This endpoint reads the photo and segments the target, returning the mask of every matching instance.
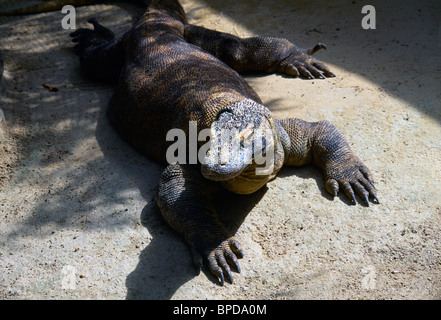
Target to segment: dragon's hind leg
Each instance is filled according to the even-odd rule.
[[[70,34],[76,44],[73,49],[76,54],[79,55],[81,64],[83,69],[90,77],[107,82],[116,82],[118,78],[124,62],[124,53],[122,44],[124,37],[120,40],[115,40],[115,37],[112,31],[98,23],[98,21],[94,18],[92,18],[87,21],[93,25],[94,29],[81,28]]]
[[[74,47],[75,52],[80,55],[101,45],[111,42],[115,40],[115,36],[113,32],[109,29],[99,24],[95,17],[90,19],[86,20],[94,26],[94,30],[89,29],[85,28],[81,28],[70,34],[73,38],[73,42],[78,43]]]

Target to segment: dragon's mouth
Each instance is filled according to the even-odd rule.
[[[210,146],[201,165],[201,173],[208,179],[216,181],[225,181],[233,179],[240,175],[246,170],[248,177],[250,174],[271,175],[273,166],[264,164],[268,161],[274,162],[274,142],[275,128],[273,128],[272,122],[262,113],[249,110],[245,113],[236,113],[235,110],[229,110],[221,113],[216,121],[213,122],[211,129]],[[253,173],[249,170],[253,168],[257,170]],[[262,170],[262,167],[271,168],[268,170]]]

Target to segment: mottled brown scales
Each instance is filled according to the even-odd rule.
[[[286,39],[263,37],[240,38],[232,35],[188,24],[183,9],[176,0],[146,1],[148,7],[137,23],[120,39],[116,40],[112,32],[93,19],[89,20],[94,26],[94,30],[80,29],[71,34],[77,44],[74,48],[85,71],[92,77],[117,83],[109,108],[111,121],[122,137],[142,153],[166,165],[166,151],[171,142],[165,141],[168,130],[179,128],[188,133],[189,121],[196,121],[198,130],[211,127],[213,144],[201,164],[169,164],[161,176],[158,189],[157,202],[166,221],[184,237],[189,246],[196,266],[200,269],[205,259],[211,272],[223,283],[225,275],[232,282],[231,268],[240,271],[237,259],[244,255],[240,245],[225,229],[220,222],[212,202],[216,189],[221,186],[238,193],[252,193],[275,176],[282,165],[300,166],[312,163],[323,169],[327,191],[334,195],[341,189],[354,203],[356,193],[369,204],[369,195],[378,202],[371,173],[351,150],[346,140],[338,129],[328,121],[308,122],[297,119],[277,120],[263,104],[257,94],[237,72],[249,71],[276,72],[307,78],[322,78],[334,76],[328,68],[310,55],[325,46],[320,44],[309,50],[300,49]],[[256,175],[257,157],[249,151],[258,149],[255,142],[250,140],[259,128],[270,134],[261,147],[264,152],[274,148],[274,166],[264,175]],[[220,163],[215,156],[222,147],[227,147],[230,157],[237,160]],[[222,139],[222,129],[237,129],[237,133],[229,143]],[[240,149],[232,149],[233,143],[239,143]]]

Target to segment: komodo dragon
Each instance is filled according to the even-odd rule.
[[[112,123],[121,136],[144,155],[167,165],[160,178],[157,196],[157,203],[166,221],[184,237],[191,250],[194,262],[199,272],[206,258],[210,270],[223,285],[225,276],[233,283],[231,269],[241,272],[237,259],[243,256],[243,251],[239,244],[226,230],[219,220],[211,200],[219,186],[240,194],[248,194],[256,191],[274,177],[283,165],[300,166],[313,163],[323,170],[327,192],[335,196],[341,188],[348,198],[355,203],[355,192],[369,205],[369,195],[379,204],[371,173],[351,150],[347,141],[339,130],[328,121],[310,122],[292,118],[279,120],[263,105],[261,99],[238,72],[252,71],[273,72],[308,78],[334,77],[333,73],[323,64],[310,55],[324,46],[320,44],[309,50],[298,48],[286,39],[267,37],[240,38],[232,35],[188,24],[184,10],[176,0],[146,1],[146,10],[137,23],[120,39],[116,39],[113,33],[93,19],[87,20],[95,26],[93,30],[81,28],[71,34],[83,69],[93,78],[114,81],[117,85],[109,104],[108,112]],[[197,130],[210,129],[210,145],[197,164],[167,162],[167,150],[174,141],[166,141],[167,133],[173,129],[181,129],[188,135],[191,120],[197,125]],[[272,166],[268,171],[256,171],[264,165],[257,162],[262,156],[272,152]],[[260,144],[255,140],[259,130],[265,133]],[[231,136],[225,137],[225,132],[236,132]]]

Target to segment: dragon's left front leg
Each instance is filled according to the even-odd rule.
[[[369,205],[369,195],[379,203],[374,185],[373,177],[369,170],[357,156],[352,151],[346,139],[340,131],[332,124],[328,121],[310,122],[292,118],[279,121],[280,125],[287,134],[281,136],[286,138],[282,140],[285,152],[285,164],[292,166],[301,166],[312,162],[324,171],[326,190],[335,197],[341,188],[349,199],[355,203],[355,192]]]

